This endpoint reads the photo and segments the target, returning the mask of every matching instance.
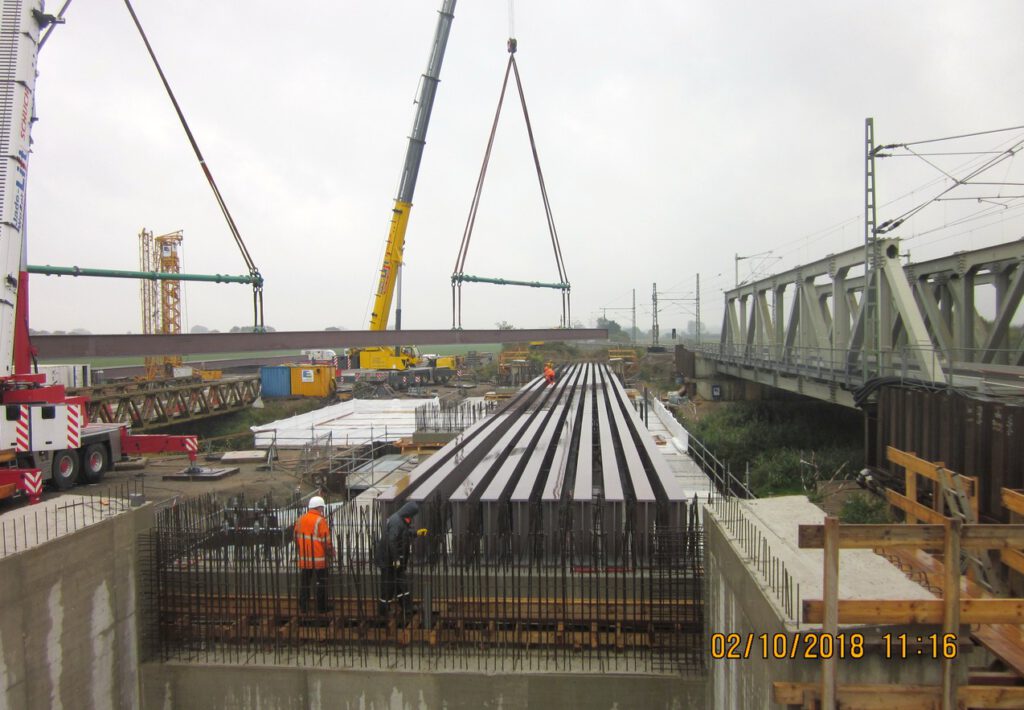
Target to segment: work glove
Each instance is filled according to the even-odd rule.
[[[416,533],[418,537],[423,537],[427,536],[428,532],[428,528],[419,528]]]

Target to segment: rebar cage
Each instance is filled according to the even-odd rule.
[[[275,507],[267,501],[249,508],[231,507],[210,494],[158,512],[156,526],[141,538],[144,573],[144,651],[152,660],[427,670],[613,672],[691,674],[704,670],[702,533],[695,505],[680,526],[655,528],[647,545],[636,545],[626,530],[588,529],[582,525],[562,525],[556,540],[541,532],[518,538],[528,544],[515,546],[511,535],[437,531],[415,540],[409,580],[414,606],[408,615],[393,604],[383,616],[378,608],[380,574],[373,563],[373,549],[383,524],[380,510],[347,505],[328,511],[337,556],[328,574],[328,612],[299,611],[297,557],[290,530],[301,509]]]

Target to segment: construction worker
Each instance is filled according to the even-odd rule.
[[[413,606],[407,579],[407,571],[411,554],[412,541],[415,536],[426,536],[427,528],[421,528],[414,532],[412,522],[419,510],[418,504],[409,500],[396,512],[387,519],[382,537],[377,541],[375,552],[375,562],[381,572],[381,590],[379,598],[378,612],[380,616],[386,616],[390,602],[395,601],[405,616],[410,616],[413,610]]]
[[[544,373],[545,378],[548,385],[555,385],[555,372],[553,368],[552,363],[549,362],[545,364]]]
[[[315,495],[309,499],[307,512],[299,518],[294,527],[294,537],[297,548],[297,558],[300,574],[299,597],[299,608],[302,613],[307,612],[311,583],[315,581],[315,590],[317,611],[324,614],[327,610],[327,577],[330,562],[334,555],[329,524],[324,516],[325,502],[321,496]]]

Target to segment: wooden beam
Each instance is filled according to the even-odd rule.
[[[1024,492],[1019,490],[1009,489],[1005,487],[1001,489],[1002,493],[1001,497],[1003,507],[1009,511],[1020,515],[1024,515]]]
[[[1018,550],[1010,549],[1002,549],[1000,552],[1000,559],[1009,568],[1019,573],[1024,574],[1024,553]]]
[[[943,636],[958,634],[961,625],[960,606],[960,564],[961,552],[960,541],[963,524],[960,519],[947,519],[945,526],[944,560],[945,576],[943,603]],[[955,674],[955,659],[944,656],[941,660],[942,678],[942,710],[955,710],[957,699],[956,691],[957,685]]]
[[[977,517],[978,497],[979,490],[977,477],[964,475],[945,468],[944,462],[930,462],[917,456],[912,452],[907,452],[888,446],[886,452],[889,461],[903,467],[905,471],[905,486],[906,498],[917,504],[917,476],[922,476],[937,484],[941,484],[944,472],[959,480]],[[907,523],[915,523],[919,517],[917,507],[901,508],[905,511]],[[941,497],[935,496],[936,509],[941,511]],[[932,522],[937,521],[926,519]]]
[[[936,480],[938,475],[937,470],[940,467],[936,464],[920,458],[913,452],[909,452],[903,451],[892,446],[886,446],[886,456],[889,461],[908,470],[912,470],[919,474]]]
[[[837,690],[837,699],[845,710],[891,710],[895,706],[901,710],[932,710],[940,698],[941,688],[937,686],[903,685],[840,685]],[[968,685],[957,688],[956,701],[963,707],[980,707],[1006,710],[1024,707],[1024,686],[1014,687],[1003,687],[979,685]],[[773,702],[785,705],[799,705],[804,703],[805,694],[809,692],[817,696],[817,684],[776,681],[773,685]]]
[[[880,547],[906,547],[939,549],[942,541],[942,527],[935,525],[874,525],[850,524],[841,526],[839,530],[839,549],[872,549]],[[800,524],[798,528],[798,544],[801,549],[822,549],[824,542],[824,529],[822,525]]]
[[[842,525],[839,529],[839,549],[864,549],[905,547],[936,550],[942,550],[944,542],[944,529],[942,524],[896,525]],[[1024,548],[1024,524],[969,524],[962,527],[961,544],[962,549],[983,550],[1007,550]],[[823,525],[798,525],[798,546],[805,549],[822,549],[824,542]]]
[[[905,465],[905,497],[914,503],[918,503],[917,490],[917,473],[913,466]],[[905,510],[905,522],[908,524],[917,524],[918,518],[914,515],[912,510]]]
[[[908,498],[890,489],[886,489],[885,494],[886,498],[890,504],[898,508],[907,514],[907,519],[923,520],[928,523],[932,524],[941,525],[945,516],[941,515],[930,508]]]
[[[824,558],[823,585],[824,607],[823,632],[834,638],[838,631],[839,536],[839,519],[834,516],[826,516],[824,523]],[[828,657],[822,656],[822,708],[836,708],[837,662],[831,653]]]
[[[861,599],[857,600],[840,600],[838,606],[839,624],[873,624],[886,625],[931,624],[938,625],[943,622],[944,599],[907,600]],[[1024,623],[1024,599],[986,599],[964,598],[959,601],[960,623],[967,624]],[[807,623],[822,623],[824,616],[824,601],[811,599],[802,601],[802,620]]]

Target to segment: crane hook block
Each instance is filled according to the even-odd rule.
[[[509,38],[507,45],[509,54],[514,54],[517,49],[517,38]]]

